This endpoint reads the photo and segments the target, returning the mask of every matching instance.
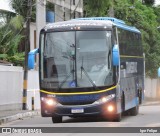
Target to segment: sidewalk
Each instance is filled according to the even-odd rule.
[[[10,110],[8,111],[0,111],[0,125],[2,125],[2,124],[10,122],[15,120],[22,119],[26,117],[28,117],[40,115],[40,110],[30,111],[32,110],[19,110],[13,111],[15,110]]]
[[[146,101],[144,102],[143,102],[142,106],[147,106],[156,105],[160,105],[160,101]]]

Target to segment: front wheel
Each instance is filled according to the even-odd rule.
[[[62,123],[62,116],[53,116],[52,118],[52,122],[55,123]]]
[[[122,114],[120,113],[116,115],[115,114],[114,121],[116,122],[120,122],[122,118]]]

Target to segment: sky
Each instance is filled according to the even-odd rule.
[[[11,0],[0,0],[0,9],[11,11],[14,11],[10,8],[9,4],[9,1]]]
[[[155,5],[160,5],[160,0],[155,0]]]

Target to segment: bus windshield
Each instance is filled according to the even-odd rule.
[[[92,87],[107,86],[112,85],[112,81],[111,50],[111,31],[70,31],[68,32],[56,32],[46,33],[45,40],[41,41],[41,76],[42,86],[45,86],[45,88],[54,88],[58,89],[69,88],[88,87]]]

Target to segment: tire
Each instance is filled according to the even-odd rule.
[[[138,115],[139,111],[139,96],[138,98],[138,105],[137,105],[131,109],[129,111],[131,116],[135,116]]]
[[[116,122],[120,122],[122,118],[122,114],[120,113],[116,115],[115,114],[114,121]]]
[[[131,109],[130,110],[130,114],[131,116],[135,116],[138,115],[139,111],[139,105],[136,106]]]
[[[62,116],[53,116],[52,118],[52,122],[55,123],[62,123]]]
[[[125,103],[124,92],[123,95],[121,97],[121,113],[115,115],[114,120],[116,122],[120,122],[122,118],[122,115],[125,109]]]

